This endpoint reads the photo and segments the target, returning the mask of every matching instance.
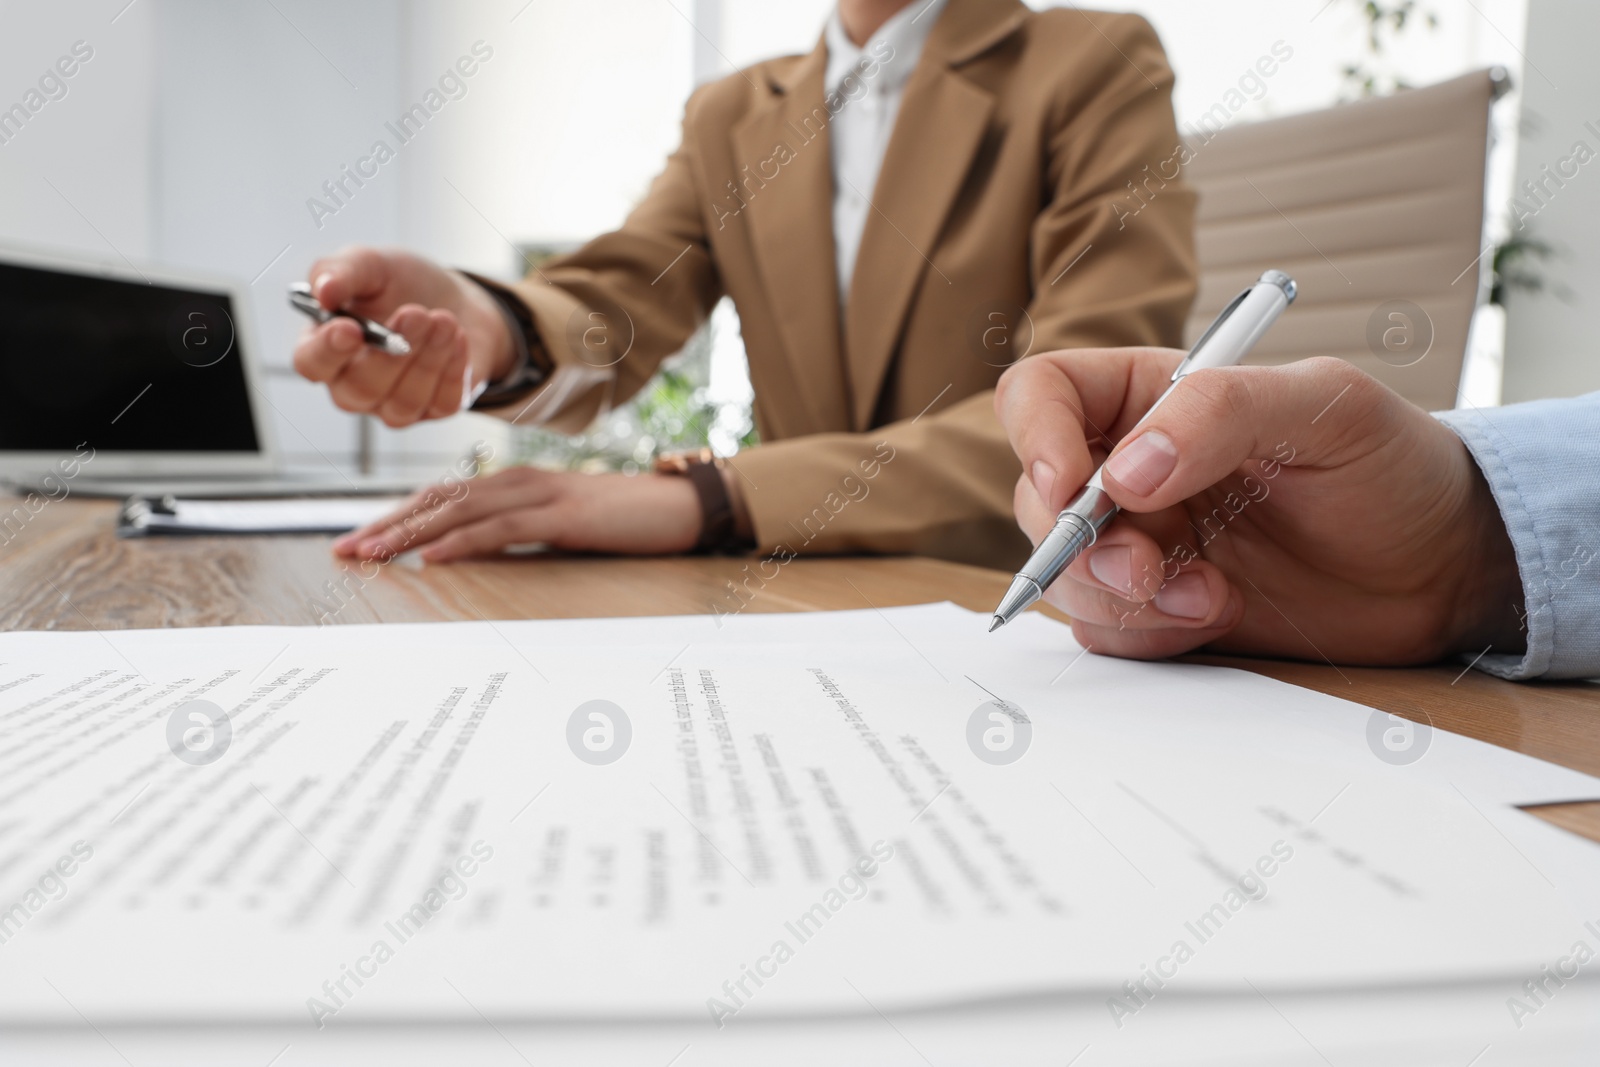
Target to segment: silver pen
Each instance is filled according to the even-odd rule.
[[[1099,532],[1113,520],[1120,510],[1103,488],[1103,465],[1057,517],[1056,523],[1017,574],[994,613],[990,632],[998,629],[1035,602],[1074,560],[1096,542]],[[1295,281],[1281,271],[1267,270],[1255,285],[1243,291],[1227,305],[1174,371],[1171,384],[1134,427],[1141,426],[1171,393],[1184,376],[1198,369],[1231,366],[1243,358],[1294,300],[1297,292]]]

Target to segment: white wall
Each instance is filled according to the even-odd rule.
[[[31,244],[109,258],[147,259],[152,251],[153,148],[151,103],[155,70],[151,22],[131,12],[112,22],[122,3],[12,5],[0,26],[0,108],[11,108],[79,40],[94,52],[66,82],[67,95],[44,105],[13,138],[0,145],[0,242]]]
[[[1540,269],[1564,290],[1533,295],[1517,292],[1508,303],[1505,398],[1508,402],[1548,396],[1570,396],[1600,389],[1600,344],[1595,343],[1596,310],[1600,305],[1600,70],[1593,53],[1600,36],[1600,6],[1592,0],[1530,0],[1527,52],[1530,69],[1524,80],[1525,131],[1517,161],[1515,186],[1516,206],[1503,201],[1507,215],[1523,220],[1520,234],[1549,242],[1558,255]],[[1522,183],[1544,178],[1547,165],[1564,184],[1547,180],[1539,196],[1530,195]],[[1579,165],[1575,149],[1581,141],[1592,161]]]
[[[515,258],[504,240],[580,241],[616,224],[646,190],[649,181],[678,140],[683,103],[691,88],[691,4],[685,0],[585,0],[581,3],[536,0],[511,21],[526,0],[450,2],[411,5],[406,64],[419,88],[479,37],[496,50],[471,92],[411,163],[405,241],[448,259],[504,273]]]

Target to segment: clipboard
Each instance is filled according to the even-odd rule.
[[[341,534],[379,519],[401,503],[402,497],[332,497],[222,500],[138,495],[127,498],[119,509],[115,536],[121,539],[161,536],[226,536]]]

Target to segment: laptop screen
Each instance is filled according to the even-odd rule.
[[[252,414],[231,299],[226,293],[185,289],[0,262],[0,451],[70,452],[86,441],[98,452],[259,452],[260,447]]]

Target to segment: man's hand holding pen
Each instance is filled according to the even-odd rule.
[[[1524,598],[1510,540],[1485,480],[1461,440],[1448,428],[1345,361],[1323,357],[1280,367],[1232,367],[1195,372],[1131,435],[1130,431],[1164,390],[1184,353],[1156,348],[1049,352],[1018,363],[1000,381],[995,404],[1023,466],[1015,497],[1020,526],[1037,544],[1059,512],[1103,461],[1105,489],[1124,512],[1046,593],[1046,600],[1072,617],[1076,639],[1097,652],[1157,659],[1205,646],[1222,651],[1383,665],[1429,662],[1454,652],[1512,651],[1522,647],[1517,613]]]

